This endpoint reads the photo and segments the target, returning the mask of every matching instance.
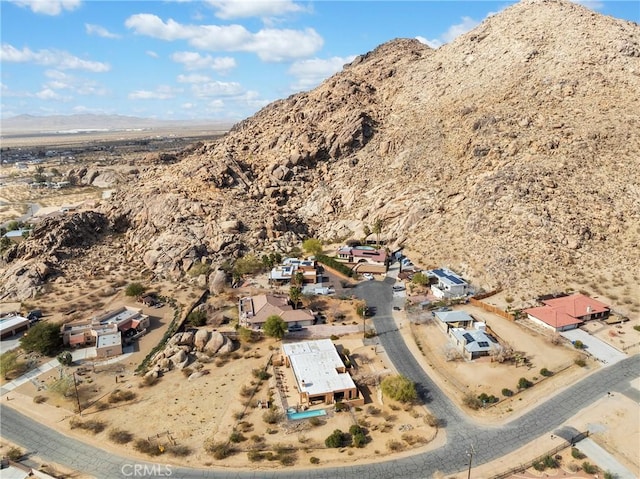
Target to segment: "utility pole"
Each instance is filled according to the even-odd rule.
[[[78,409],[79,414],[81,415],[81,406],[79,396],[76,379],[75,372],[75,370],[72,374],[75,391],[76,398]]]
[[[467,451],[467,455],[469,458],[468,476],[467,479],[470,479],[471,477],[471,472],[473,456],[475,451],[474,450],[474,449],[472,444],[471,447],[470,451]]]

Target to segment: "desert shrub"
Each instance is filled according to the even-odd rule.
[[[150,386],[155,385],[158,381],[158,376],[154,375],[145,375],[143,379],[143,384],[146,386]]]
[[[135,450],[141,453],[146,454],[150,456],[157,456],[161,455],[164,451],[164,449],[158,445],[152,443],[146,439],[139,438],[135,441],[133,446]]]
[[[204,326],[207,322],[207,313],[203,310],[196,310],[189,313],[185,321],[190,325],[194,327],[199,327]]]
[[[310,457],[310,463],[313,464],[318,464],[320,463],[320,459],[317,457],[314,456]]]
[[[476,410],[478,409],[482,406],[482,402],[475,396],[472,393],[468,392],[463,397],[463,404],[470,408],[471,409]]]
[[[233,431],[230,436],[229,440],[234,443],[238,443],[244,441],[246,441],[247,438],[239,431]]]
[[[263,420],[268,424],[275,424],[280,422],[284,419],[284,415],[279,409],[275,408],[271,408],[263,414]]]
[[[15,462],[19,462],[22,457],[23,457],[24,453],[20,448],[16,447],[12,447],[7,451],[6,455],[8,459]]]
[[[572,457],[575,459],[584,459],[586,456],[578,449],[574,447],[572,447],[571,452]]]
[[[109,395],[108,402],[113,404],[116,403],[133,400],[136,396],[135,392],[128,390],[121,391],[123,390],[116,389]]]
[[[508,388],[503,388],[501,392],[502,392],[502,395],[506,397],[510,397],[514,394],[512,390]]]
[[[487,395],[487,394],[483,392],[477,397],[481,401],[483,405],[487,404],[491,404],[499,402],[499,400],[496,396],[492,395]]]
[[[308,420],[309,424],[315,427],[317,427],[323,424],[323,421],[318,417],[313,417]]]
[[[544,471],[545,469],[545,468],[544,464],[540,461],[537,461],[533,463],[533,468],[537,471]]]
[[[109,405],[106,403],[101,401],[97,401],[99,402],[94,403],[94,408],[99,411],[101,411],[105,410],[109,408]]]
[[[261,380],[267,380],[271,378],[271,374],[266,371],[262,369],[257,368],[252,371],[253,376]]]
[[[191,448],[185,445],[170,445],[167,449],[168,452],[172,455],[176,457],[184,457],[189,456],[192,452]]]
[[[639,331],[640,331],[640,325],[634,325],[633,328],[634,330]]]
[[[548,377],[553,376],[554,373],[546,368],[542,368],[540,371],[540,374],[544,377]]]
[[[342,402],[336,402],[335,405],[335,411],[337,412],[341,412],[347,410],[348,410],[348,405]]]
[[[215,442],[212,440],[206,440],[204,446],[205,450],[212,455],[215,459],[219,460],[224,459],[234,454],[236,450],[234,446],[227,442]]]
[[[381,383],[381,388],[383,393],[390,398],[402,402],[409,402],[417,399],[417,392],[414,383],[403,375],[392,375],[384,378]]]
[[[580,367],[584,367],[586,366],[586,362],[584,358],[580,357],[574,359],[574,364],[575,364]]]
[[[146,291],[146,287],[139,283],[135,282],[133,282],[128,285],[125,290],[125,294],[130,297],[136,297],[140,296]]]
[[[596,474],[598,471],[598,467],[589,463],[589,462],[586,461],[582,463],[582,469],[585,473],[590,474]]]
[[[431,427],[439,427],[440,424],[440,420],[434,415],[430,413],[427,413],[424,418],[424,422]]]
[[[606,471],[603,476],[604,479],[617,479],[618,475],[609,471]]]
[[[83,421],[77,418],[72,418],[69,423],[71,429],[76,429],[76,428],[84,430],[91,432],[95,434],[102,432],[106,427],[106,423],[100,420],[90,419],[86,421]]]
[[[0,355],[0,373],[4,379],[10,379],[10,375],[13,376],[17,376],[25,372],[27,368],[27,363],[19,360],[19,354],[17,350],[12,350],[4,353]]]
[[[35,397],[34,395],[33,401],[34,403],[39,404],[44,402],[47,401],[48,398],[45,396],[40,395],[36,395]]]
[[[376,416],[380,414],[381,410],[372,405],[371,405],[367,407],[367,414],[371,415],[372,416]]]
[[[548,455],[543,458],[543,463],[546,469],[547,468],[557,468],[558,466],[558,461],[553,457],[549,455]]]
[[[254,388],[246,385],[244,385],[240,390],[240,396],[245,397],[250,397],[253,393]]]
[[[365,446],[366,440],[366,435],[364,430],[358,425],[352,425],[349,430],[352,437],[352,442],[353,446],[360,448]]]
[[[338,340],[339,338],[339,336],[332,334],[330,337],[331,340],[334,341]]]
[[[335,429],[332,434],[325,439],[325,445],[330,448],[338,448],[343,447],[346,439],[346,435],[339,429]]]
[[[251,450],[247,452],[247,457],[250,462],[257,462],[261,461],[265,459],[265,455],[266,454],[261,451],[257,450]]]
[[[404,448],[403,444],[399,441],[395,440],[388,440],[386,444],[388,450],[389,450],[393,452],[397,452],[403,450]]]
[[[130,442],[133,440],[133,436],[130,432],[118,429],[113,429],[109,431],[108,436],[110,440],[118,444],[125,444]]]
[[[583,342],[579,340],[576,340],[573,344],[575,349],[584,349],[584,347],[585,347]]]
[[[533,386],[533,383],[527,379],[523,377],[521,377],[518,382],[517,387],[519,389],[525,389],[529,388]]]

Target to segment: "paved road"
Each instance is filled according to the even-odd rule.
[[[353,291],[378,310],[373,320],[383,346],[398,371],[418,383],[421,396],[428,402],[429,409],[438,417],[445,421],[447,444],[439,449],[409,457],[374,464],[299,471],[229,471],[209,469],[205,470],[171,467],[171,478],[331,478],[397,479],[428,478],[438,471],[448,474],[466,470],[468,465],[467,452],[472,444],[474,451],[473,465],[489,462],[506,454],[551,431],[568,440],[575,431],[571,427],[559,427],[578,411],[609,391],[629,393],[631,380],[636,378],[640,367],[640,355],[634,356],[593,374],[507,425],[498,427],[478,426],[468,420],[462,413],[435,385],[413,357],[396,328],[391,314],[392,294],[389,284],[379,281],[370,281],[361,284]],[[151,477],[166,476],[165,467],[156,465],[157,470],[147,469],[145,474],[133,475],[133,461],[86,445],[39,424],[9,408],[0,407],[2,436],[21,445],[41,457],[91,474],[98,478]]]

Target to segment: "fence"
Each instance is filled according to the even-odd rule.
[[[552,456],[569,447],[573,447],[579,441],[589,436],[589,430],[578,434],[572,437],[571,440],[560,445],[528,462],[515,467],[509,470],[493,476],[489,479],[504,479],[514,474],[523,472],[534,465],[535,463],[543,461],[548,456]]]
[[[470,304],[480,307],[484,310],[490,312],[510,321],[515,321],[515,317],[513,314],[506,312],[495,306],[481,301],[472,296],[469,300]]]

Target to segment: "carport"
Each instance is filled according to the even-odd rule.
[[[581,329],[575,329],[573,330],[566,331],[559,333],[564,337],[572,342],[572,343],[579,340],[585,345],[585,351],[593,357],[604,364],[613,364],[627,357],[624,353],[616,349],[612,346],[598,338],[589,334]]]

